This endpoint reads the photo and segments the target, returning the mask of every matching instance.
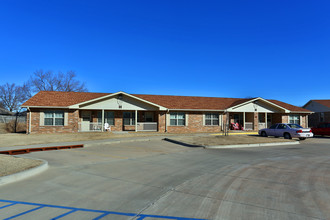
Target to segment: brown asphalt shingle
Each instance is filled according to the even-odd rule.
[[[325,106],[329,108],[330,108],[330,100],[310,100],[316,102]]]
[[[245,102],[252,99],[230,98],[204,97],[188,96],[180,96],[158,95],[150,95],[132,94],[132,95],[145,100],[151,102],[169,109],[177,109],[206,110],[223,110],[228,108]],[[99,93],[77,92],[68,92],[46,91],[41,91],[24,103],[22,106],[39,106],[60,107],[64,107],[76,104],[111,94],[112,93]],[[310,111],[305,109],[282,102],[275,100],[268,100],[291,111],[310,112]]]

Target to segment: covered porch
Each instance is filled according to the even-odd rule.
[[[259,130],[265,128],[269,128],[272,124],[276,123],[287,122],[285,118],[287,114],[287,110],[279,106],[264,99],[260,98],[256,98],[236,105],[228,109],[227,113],[229,118],[228,123],[229,128],[233,130],[247,130],[245,131],[254,130]]]
[[[160,122],[160,117],[165,114],[161,112],[166,110],[165,108],[141,99],[123,92],[112,94],[101,98],[92,100],[72,107],[79,108],[78,129],[79,132],[89,132],[93,131],[97,132],[110,131],[136,131],[134,132],[143,131],[159,131]]]
[[[256,112],[237,112],[233,113],[229,113],[230,130],[244,130],[248,131],[253,130],[259,130],[264,128],[268,128],[274,123],[273,120],[274,113],[260,112],[254,113]]]
[[[92,132],[115,131],[158,131],[158,112],[154,111],[137,111],[139,110],[131,111],[120,111],[116,110],[114,111],[101,109],[103,110],[83,110],[79,111],[78,132]]]

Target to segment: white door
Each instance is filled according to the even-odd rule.
[[[82,116],[81,127],[81,131],[90,131],[90,125],[91,115],[91,111],[82,111]]]

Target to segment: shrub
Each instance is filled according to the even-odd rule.
[[[10,133],[14,133],[15,131],[15,120],[13,120],[11,121],[6,123],[5,127],[6,131]],[[21,122],[17,122],[16,127],[16,131],[17,133],[21,133],[26,132],[26,124]]]

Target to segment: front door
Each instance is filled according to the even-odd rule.
[[[82,116],[81,127],[81,131],[90,131],[90,127],[91,115],[91,111],[82,111]]]
[[[154,122],[154,113],[152,112],[145,112],[145,122]]]

